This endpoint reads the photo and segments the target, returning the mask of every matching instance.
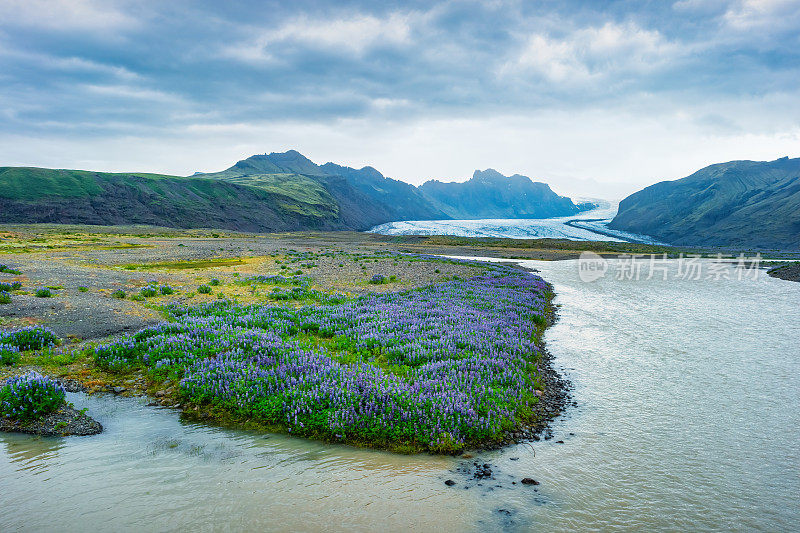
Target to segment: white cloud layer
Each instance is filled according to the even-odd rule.
[[[599,81],[609,76],[641,73],[654,69],[684,52],[678,45],[669,42],[657,31],[646,30],[633,23],[619,24],[608,22],[601,26],[581,28],[575,30],[563,37],[557,38],[541,34],[533,34],[527,40],[520,54],[501,68],[501,75],[523,74],[527,71],[533,71],[554,82],[584,82],[594,80]]]

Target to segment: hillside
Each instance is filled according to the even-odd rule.
[[[103,225],[122,224],[147,224],[185,228],[214,227],[250,231],[280,231],[310,228],[323,229],[351,229],[339,218],[338,207],[332,199],[328,204],[303,201],[292,195],[211,179],[145,174],[111,173],[19,167],[0,167],[0,223],[22,222],[27,223],[78,223]]]
[[[419,219],[448,218],[439,210],[412,185],[385,177],[373,167],[356,169],[331,163],[319,166],[295,150],[282,153],[275,153],[252,156],[221,172],[196,175],[285,192],[290,189],[294,195],[302,195],[306,201],[324,203],[332,201],[334,195],[339,204],[347,204],[351,209],[343,211],[354,217],[354,211],[366,211],[357,218],[364,223],[356,226],[372,225],[388,221]]]
[[[800,158],[790,159],[786,157],[771,162],[735,161],[708,166],[685,178],[657,183],[627,197],[620,204],[618,213],[609,226],[615,229],[648,234],[675,245],[714,245],[767,248],[800,249]]]
[[[469,181],[461,183],[444,183],[433,179],[425,183],[419,188],[435,205],[451,218],[458,219],[503,218],[543,218],[572,215],[582,210],[568,198],[560,196],[553,192],[547,184],[533,181],[528,177],[517,174],[507,177],[492,169],[481,171],[476,170]]]

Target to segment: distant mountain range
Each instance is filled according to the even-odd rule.
[[[660,182],[635,193],[621,201],[618,213],[608,226],[614,229],[651,235],[673,245],[712,245],[759,248],[800,249],[800,158],[791,159],[785,157],[771,162],[735,161],[708,166],[683,179]]]
[[[476,170],[471,179],[463,183],[444,183],[433,179],[425,183],[418,189],[431,200],[434,206],[453,219],[539,218],[545,218],[570,215],[579,212],[586,205],[576,206],[569,198],[556,195],[546,183],[532,181],[528,177],[517,174],[507,177],[492,169],[481,171]]]
[[[431,181],[418,188],[404,182],[385,177],[373,167],[356,169],[331,163],[317,165],[298,152],[291,151],[252,156],[221,172],[196,174],[186,177],[139,173],[111,173],[26,167],[0,167],[0,223],[25,223],[148,224],[184,228],[213,227],[248,231],[339,230],[364,230],[389,221],[461,218],[508,218],[565,216],[590,208],[591,204],[576,205],[568,198],[557,195],[545,183],[537,183],[524,176],[505,177],[493,170],[477,171],[471,180],[461,184]]]

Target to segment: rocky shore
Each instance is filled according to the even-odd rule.
[[[767,271],[768,275],[780,279],[788,281],[800,282],[800,262],[793,262],[773,268]]]
[[[570,381],[556,370],[552,354],[542,344],[540,358],[537,366],[540,374],[540,378],[544,386],[543,390],[537,392],[540,401],[533,408],[533,422],[507,434],[506,439],[497,446],[483,448],[488,449],[503,447],[511,444],[553,439],[553,435],[549,423],[556,418],[567,408],[571,405],[577,405],[572,399],[570,392],[572,385]],[[549,313],[547,328],[551,327],[559,317],[554,310]],[[520,268],[517,264],[512,266]]]
[[[0,431],[25,433],[43,436],[82,436],[100,434],[103,430],[102,425],[85,414],[66,404],[57,410],[39,419],[27,422],[22,422],[0,417]]]

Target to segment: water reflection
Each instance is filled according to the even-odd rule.
[[[59,451],[65,447],[65,439],[57,437],[41,437],[16,434],[0,433],[0,441],[3,445],[5,454],[18,471],[28,471],[34,474],[40,474],[48,471],[51,465],[58,465]]]

